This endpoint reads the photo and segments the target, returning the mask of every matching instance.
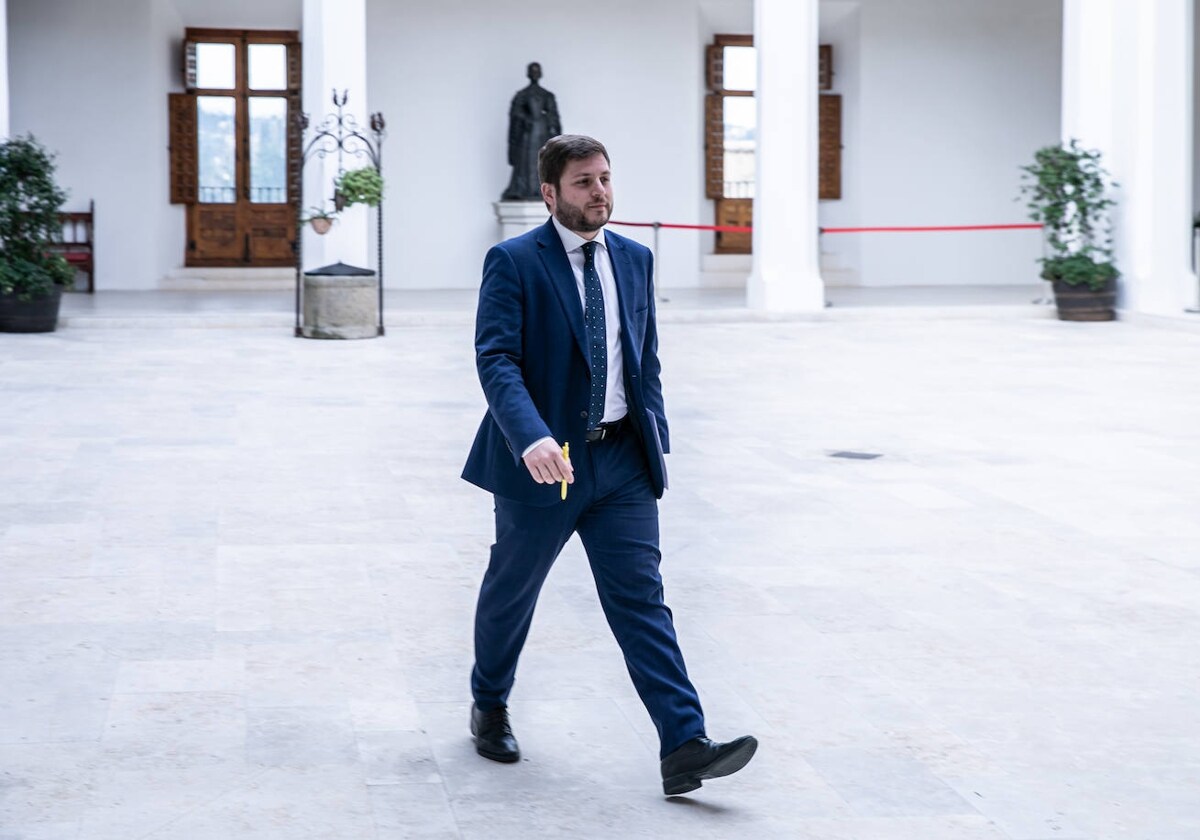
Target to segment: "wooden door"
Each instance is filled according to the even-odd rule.
[[[188,29],[184,49],[186,94],[170,94],[171,132],[172,201],[187,205],[186,266],[294,266],[300,145],[300,137],[295,115],[299,110],[300,50],[296,32]]]

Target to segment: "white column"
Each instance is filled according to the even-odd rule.
[[[1116,0],[1064,0],[1062,103],[1061,133],[1064,142],[1076,137],[1088,147],[1100,149],[1111,164],[1114,138],[1113,95],[1116,67],[1114,52]]]
[[[771,311],[821,311],[824,307],[824,288],[819,269],[818,208],[818,0],[755,0],[755,40],[758,64],[757,108],[758,112],[756,194],[754,202],[753,267],[747,286],[747,304],[750,308]]]
[[[8,138],[10,131],[10,99],[9,95],[7,13],[6,0],[0,0],[0,139]]]
[[[1193,0],[1127,0],[1136,4],[1138,19],[1138,63],[1132,127],[1136,133],[1136,164],[1128,189],[1131,205],[1123,221],[1126,246],[1124,306],[1133,311],[1170,315],[1197,304],[1197,279],[1191,268],[1192,227],[1193,109]]]
[[[343,113],[353,116],[363,134],[370,138],[367,88],[365,0],[303,0],[303,75],[302,108],[310,116],[310,127],[304,138],[306,143],[326,116],[336,111],[332,98],[332,90],[348,91],[349,99]],[[370,246],[374,209],[357,205],[341,212],[330,233],[319,237],[307,225],[303,229],[303,270],[311,269],[339,261],[359,267],[375,268]],[[324,158],[312,157],[304,170],[305,214],[312,205],[332,209],[333,182],[338,174],[338,156],[332,153]],[[343,156],[343,166],[347,171],[370,164],[368,157]]]
[[[1085,147],[1101,149],[1105,166],[1121,186],[1115,193],[1118,205],[1113,215],[1118,270],[1122,271],[1120,306],[1130,311],[1154,314],[1176,314],[1197,303],[1197,279],[1191,268],[1192,169],[1193,165],[1193,0],[1064,0],[1063,139],[1077,138]]]

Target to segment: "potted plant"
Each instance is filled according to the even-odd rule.
[[[336,211],[332,212],[327,211],[319,207],[310,207],[310,214],[301,221],[307,221],[311,226],[315,233],[322,235],[326,234],[331,228],[336,218]]]
[[[1033,220],[1042,223],[1048,255],[1041,259],[1042,277],[1053,284],[1059,319],[1075,321],[1105,321],[1115,319],[1116,284],[1119,273],[1114,263],[1109,210],[1114,204],[1108,193],[1115,186],[1100,163],[1100,151],[1082,149],[1076,139],[1066,144],[1045,147],[1035,152],[1033,165],[1023,166],[1021,190]]]
[[[344,171],[336,178],[334,198],[335,205],[339,211],[355,204],[363,204],[374,207],[381,202],[383,190],[383,179],[378,169],[369,165],[358,169]]]
[[[67,195],[55,183],[53,156],[30,135],[0,141],[0,332],[47,332],[56,329],[62,290],[73,282],[73,271],[62,256],[49,253],[49,245],[62,234],[59,213]]]

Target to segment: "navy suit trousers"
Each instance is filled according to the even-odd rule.
[[[550,568],[572,533],[578,533],[586,552],[606,619],[623,653],[630,676],[657,729],[663,757],[687,741],[705,734],[703,714],[697,694],[689,679],[674,630],[671,612],[664,602],[661,576],[657,503],[647,471],[644,455],[628,425],[621,435],[571,450],[575,481],[569,488],[567,500],[551,507],[535,507],[495,497],[496,539],[478,598],[475,627],[475,664],[471,680],[473,699],[484,711],[505,704],[514,681],[518,659],[530,627],[537,598]]]

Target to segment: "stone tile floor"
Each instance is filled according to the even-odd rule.
[[[490,499],[456,478],[483,404],[474,376],[467,320],[393,329],[380,341],[297,341],[284,329],[72,329],[45,336],[0,335],[0,837],[4,840],[259,840],[438,838],[810,838],[814,840],[1194,840],[1200,833],[1200,334],[1135,324],[1070,325],[1039,317],[1000,320],[875,320],[757,323],[664,323],[661,342],[673,442],[672,487],[662,505],[667,595],[715,738],[757,733],[763,747],[745,771],[680,799],[660,796],[655,740],[600,613],[580,548],[570,543],[544,590],[512,705],[525,760],[505,767],[475,757],[466,729],[471,610],[490,541]],[[880,454],[873,460],[830,457],[840,451]]]
[[[236,290],[104,291],[64,295],[60,324],[74,328],[284,328],[295,323],[296,300],[294,287],[269,290]],[[829,287],[826,293],[830,309],[805,319],[835,320],[927,317],[941,319],[952,318],[1045,317],[1051,314],[1046,283],[1030,285],[858,287]],[[385,290],[384,327],[453,326],[472,323],[477,292],[469,290]],[[744,288],[668,289],[658,291],[658,311],[661,322],[717,322],[773,320],[773,316],[747,310]]]

